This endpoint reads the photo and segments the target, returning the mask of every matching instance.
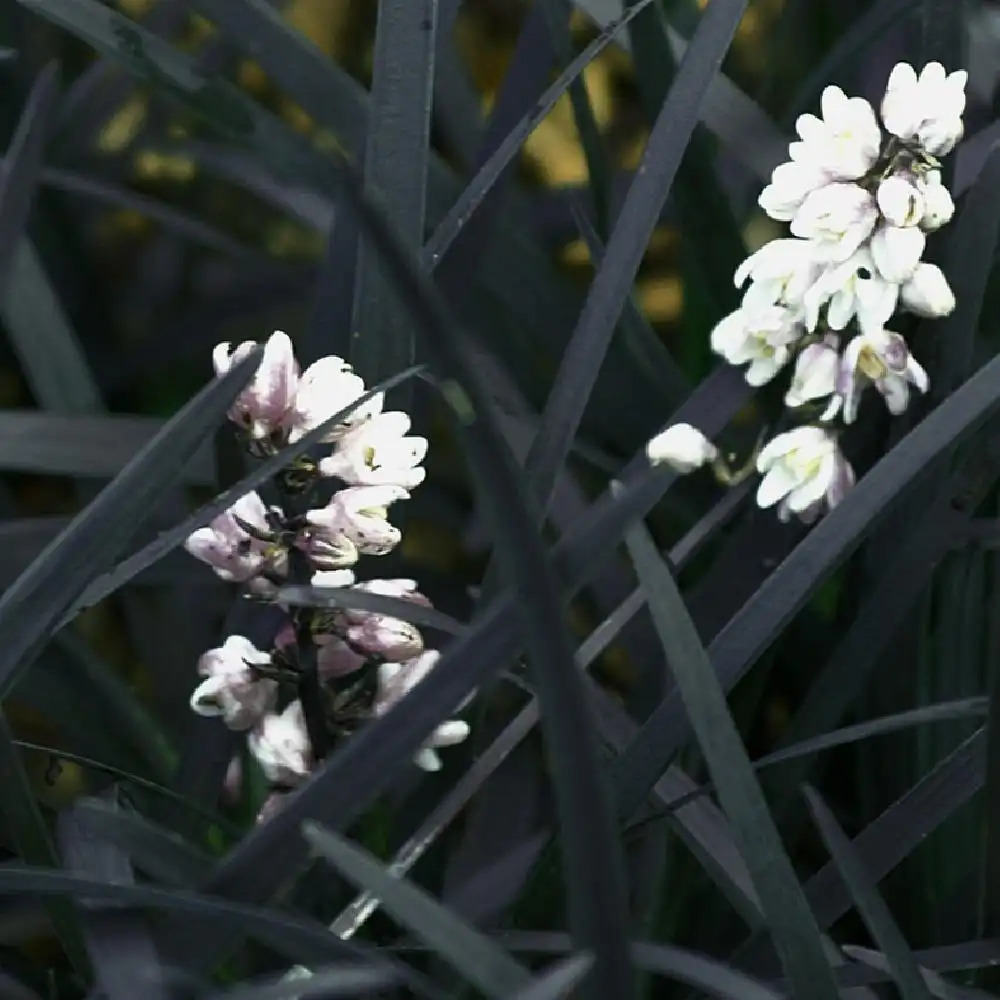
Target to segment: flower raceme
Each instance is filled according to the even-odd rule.
[[[360,725],[386,712],[432,670],[439,654],[426,648],[419,628],[394,616],[355,608],[303,609],[282,604],[281,586],[292,583],[378,595],[418,605],[431,605],[412,579],[355,581],[353,569],[362,557],[386,555],[400,543],[403,533],[387,519],[391,505],[406,500],[423,479],[427,440],[409,433],[412,423],[406,413],[385,410],[381,393],[356,407],[322,438],[325,454],[295,464],[295,476],[277,476],[263,495],[278,494],[282,502],[268,506],[257,492],[250,492],[186,540],[185,548],[226,581],[240,584],[251,599],[277,603],[287,618],[268,649],[260,649],[243,635],[230,635],[220,647],[207,651],[197,663],[201,679],[190,699],[195,713],[219,718],[229,729],[246,732],[248,750],[274,788],[261,813],[262,820],[279,808],[283,792],[303,782],[320,760],[309,734],[324,731],[330,740],[346,738]],[[338,356],[323,357],[301,372],[288,335],[278,331],[267,340],[259,369],[228,412],[250,453],[260,458],[296,441],[360,399],[366,391],[363,380]],[[436,771],[442,764],[435,750],[465,740],[468,724],[452,719],[438,728],[414,760],[422,768]],[[219,344],[211,355],[217,376],[224,374],[256,345]],[[302,687],[303,670],[313,670],[320,687]]]
[[[736,271],[733,280],[742,293],[741,305],[711,330],[711,349],[732,365],[745,366],[744,377],[751,386],[762,386],[793,367],[784,401],[791,417],[806,414],[819,422],[779,433],[755,458],[761,478],[757,504],[809,521],[836,504],[854,481],[854,473],[840,449],[830,421],[855,422],[864,389],[873,387],[894,416],[907,409],[913,389],[926,393],[930,380],[899,334],[887,329],[898,310],[932,319],[952,313],[956,300],[941,268],[923,260],[928,236],[951,221],[956,207],[941,175],[939,157],[949,154],[963,135],[966,72],[947,73],[940,63],[929,63],[919,71],[902,62],[891,71],[878,115],[870,103],[830,85],[822,93],[819,115],[802,114],[796,122],[797,139],[789,145],[789,160],[776,167],[758,202],[770,218],[788,224],[790,233],[755,250]],[[686,473],[710,463],[719,482],[730,485],[743,477],[729,472],[714,445],[687,425],[674,425],[650,441],[648,459]]]

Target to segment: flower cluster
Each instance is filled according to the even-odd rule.
[[[863,390],[874,386],[893,415],[905,411],[913,388],[926,393],[930,382],[902,336],[886,327],[897,310],[931,318],[949,315],[956,303],[946,277],[937,266],[922,259],[928,234],[947,224],[955,211],[951,195],[942,181],[939,157],[949,153],[963,136],[966,72],[947,73],[939,63],[928,63],[919,74],[903,62],[892,69],[881,106],[881,123],[870,103],[831,85],[822,92],[820,117],[803,113],[796,123],[798,139],[789,145],[790,159],[776,168],[758,203],[773,220],[789,223],[790,236],[773,240],[752,254],[738,269],[733,280],[743,293],[739,308],[719,322],[711,334],[711,349],[731,364],[745,367],[745,379],[755,387],[769,382],[790,365],[794,367],[784,401],[792,416],[812,411],[817,422],[779,434],[757,455],[756,468],[763,476],[756,498],[761,508],[776,505],[783,520],[794,514],[807,521],[837,503],[854,481],[853,471],[840,451],[832,422],[854,423]],[[684,473],[710,462],[721,481],[733,481],[716,449],[696,428],[676,424],[649,443],[648,457]]]
[[[212,567],[219,578],[241,584],[249,598],[281,602],[281,588],[290,582],[319,588],[346,588],[428,606],[413,579],[355,581],[354,568],[362,555],[385,555],[399,544],[402,532],[388,520],[388,509],[423,481],[427,440],[409,434],[410,420],[404,412],[385,411],[383,394],[367,395],[363,381],[342,358],[326,356],[300,372],[289,337],[278,331],[268,338],[257,373],[229,411],[253,456],[271,455],[350,410],[322,436],[322,457],[300,459],[269,485],[277,501],[269,504],[258,492],[250,492],[186,540],[187,551]],[[367,720],[381,715],[428,673],[438,658],[415,626],[386,615],[344,607],[331,610],[284,608],[288,620],[268,650],[260,650],[245,636],[233,635],[201,657],[197,671],[203,679],[192,695],[191,706],[199,714],[219,717],[230,728],[247,732],[249,750],[278,791],[295,786],[307,776],[322,754],[309,736],[319,728],[330,741],[348,736]],[[434,749],[465,740],[467,723],[454,719],[441,725],[415,758],[418,765],[432,771],[441,766]],[[251,341],[234,347],[221,343],[212,354],[216,374],[222,376],[256,346]],[[320,697],[309,704],[301,693],[304,671],[313,671]]]

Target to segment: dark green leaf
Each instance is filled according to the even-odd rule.
[[[588,973],[593,963],[592,957],[584,954],[572,956],[560,962],[556,963],[523,989],[510,996],[507,1000],[564,1000]]]
[[[0,786],[4,791],[0,807],[0,815],[5,821],[19,858],[24,864],[59,869],[60,860],[40,810],[4,713],[0,709]],[[80,915],[68,901],[56,900],[48,902],[46,909],[67,958],[82,977],[89,978],[90,964],[83,938]]]
[[[372,83],[364,159],[365,190],[381,194],[386,210],[391,214],[408,250],[418,253],[424,238],[437,8],[437,0],[379,0]],[[415,340],[413,331],[384,272],[377,249],[362,238],[359,249],[349,361],[367,382],[376,383],[415,362]],[[406,410],[408,394],[403,394],[400,405]]]
[[[249,982],[229,990],[212,993],[205,1000],[300,1000],[308,1000],[315,997],[324,1000],[345,996],[365,995],[394,986],[398,979],[387,971],[366,965],[347,965],[318,967],[306,976],[286,975],[277,979],[271,978],[263,982]]]
[[[0,468],[12,471],[101,479],[115,477],[135,454],[148,443],[164,423],[160,419],[145,417],[71,414],[21,410],[0,410]],[[191,463],[181,471],[182,482],[205,486],[213,481],[209,453],[203,448],[191,457]]]
[[[243,932],[260,938],[297,961],[322,963],[331,961],[369,959],[369,951],[334,938],[322,924],[275,910],[243,905],[186,891],[107,882],[99,878],[67,875],[35,867],[0,867],[0,895],[70,896],[103,902],[105,907],[142,908],[187,914],[192,921],[238,925]],[[373,963],[376,968],[388,968],[390,974],[400,967],[378,959]],[[407,981],[416,977],[406,974]]]
[[[38,183],[53,112],[59,91],[58,81],[59,67],[55,62],[49,64],[36,79],[4,161],[4,168],[0,177],[0,292],[5,298],[10,285],[10,269],[30,213]]]
[[[307,823],[303,829],[303,834],[313,849],[352,882],[378,896],[385,911],[410,932],[422,940],[486,995],[501,1000],[530,983],[531,973],[496,945],[421,889],[405,879],[388,873],[380,863],[366,852],[334,833],[314,823]]]
[[[95,986],[107,1000],[132,1000],[135,995],[138,970],[142,980],[142,995],[150,1000],[168,1000],[169,993],[154,944],[144,920],[132,914],[98,911],[87,912],[84,935],[95,972]],[[72,872],[119,884],[134,884],[134,875],[128,858],[114,845],[102,840],[80,817],[76,807],[71,807],[59,815],[58,835],[66,867]],[[85,912],[89,909],[84,901],[78,906]]]
[[[415,602],[352,588],[315,587],[303,585],[281,587],[275,599],[284,605],[304,607],[343,608],[363,610],[452,634],[460,633],[466,627],[451,616]]]
[[[823,949],[821,936],[771,816],[710,661],[674,580],[644,529],[636,527],[626,533],[626,541],[672,673],[719,796],[753,880],[772,935],[788,975],[799,995],[838,996]]]
[[[967,377],[972,366],[974,349],[984,297],[993,265],[1000,233],[1000,148],[995,147],[988,155],[975,183],[965,196],[960,211],[949,229],[941,265],[952,286],[956,302],[955,310],[933,327],[939,354],[939,361],[931,389],[937,398],[944,398]]]
[[[56,628],[67,611],[102,568],[106,566],[148,516],[164,489],[174,482],[190,455],[213,431],[256,369],[261,357],[259,348],[224,376],[204,387],[128,464],[117,478],[51,542],[27,571],[0,598],[0,694],[9,692],[18,676]]]
[[[859,913],[873,938],[886,955],[892,975],[899,988],[904,1000],[929,1000],[930,995],[924,983],[911,951],[884,901],[879,894],[873,881],[855,853],[849,840],[826,805],[815,790],[806,787],[804,791],[815,823],[858,909]]]

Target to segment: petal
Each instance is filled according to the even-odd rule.
[[[756,496],[757,505],[762,508],[768,508],[788,494],[797,485],[797,479],[789,473],[783,464],[776,464],[766,474],[759,485]]]

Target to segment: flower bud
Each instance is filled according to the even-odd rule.
[[[911,277],[920,261],[926,242],[925,234],[916,226],[904,228],[892,225],[879,227],[871,242],[872,257],[881,276],[888,281],[902,283]]]
[[[940,180],[939,172],[936,183],[930,181],[923,187],[924,207],[924,213],[920,221],[920,227],[926,231],[933,231],[939,229],[950,221],[954,214],[955,208],[954,202],[948,189]]]
[[[677,473],[684,474],[691,472],[717,457],[718,451],[702,432],[687,423],[680,423],[671,426],[653,438],[647,445],[647,455],[652,465],[667,464]]]
[[[941,317],[950,314],[955,306],[955,298],[946,278],[940,268],[930,263],[921,263],[916,268],[911,278],[901,286],[901,299],[904,306],[910,311],[918,315],[928,317]]]
[[[892,226],[905,227],[915,226],[920,222],[925,210],[924,197],[918,189],[906,179],[898,175],[892,175],[880,184],[877,193],[878,207],[885,218]]]
[[[831,395],[835,391],[840,362],[839,347],[839,338],[834,335],[828,335],[822,342],[810,345],[803,349],[798,356],[791,385],[785,397],[785,405],[792,408],[801,406],[809,401]]]

